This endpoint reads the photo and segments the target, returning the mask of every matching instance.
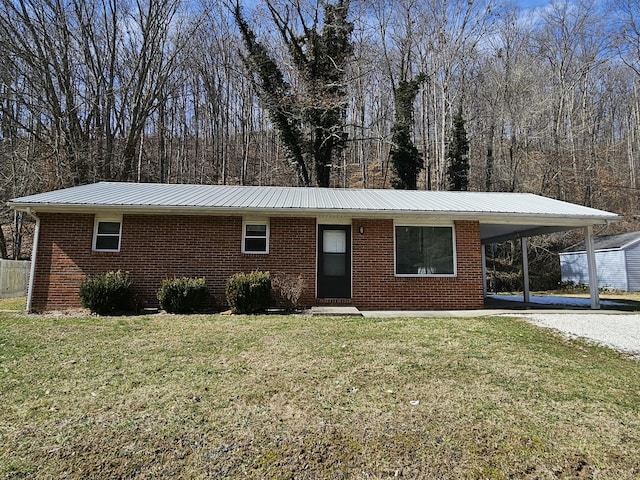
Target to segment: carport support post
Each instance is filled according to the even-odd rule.
[[[587,258],[589,281],[589,287],[591,302],[591,309],[600,309],[600,304],[597,273],[596,264],[595,251],[593,241],[593,226],[588,226],[584,228],[585,234],[585,242]]]
[[[528,243],[526,237],[523,237],[519,240],[521,241],[522,261],[523,285],[523,303],[530,303],[530,291],[529,280],[528,257]]]
[[[483,297],[486,298],[487,296],[487,280],[486,259],[486,246],[482,243],[481,248],[482,267],[483,289]]]

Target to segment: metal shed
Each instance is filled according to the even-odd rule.
[[[601,236],[593,238],[596,259],[598,288],[628,291],[640,291],[640,231],[614,235]],[[587,254],[584,241],[560,253],[560,260],[562,281],[589,285],[589,276],[587,264]]]

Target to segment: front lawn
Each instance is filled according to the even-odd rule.
[[[640,364],[610,350],[564,339],[519,320],[503,318],[382,320],[293,316],[184,316],[162,315],[111,318],[34,316],[0,313],[0,478],[8,478],[352,478],[527,478],[534,479],[579,478],[636,479],[640,477]]]
[[[11,311],[22,312],[25,310],[26,302],[26,297],[17,297],[13,298],[0,299],[0,311]]]

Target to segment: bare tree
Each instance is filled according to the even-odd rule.
[[[629,110],[627,117],[627,156],[630,184],[632,188],[638,188],[637,175],[640,162],[640,100],[639,96],[640,88],[640,0],[617,0],[613,3],[616,9],[618,24],[614,34],[614,40],[620,57],[624,63],[628,67],[636,74],[633,84],[631,99],[627,103]]]
[[[352,53],[350,38],[353,26],[347,19],[349,11],[349,0],[339,0],[334,3],[322,2],[323,17],[321,21],[318,5],[308,16],[299,0],[290,5],[279,6],[271,1],[265,2],[272,20],[287,50],[292,65],[295,69],[295,78],[290,82],[286,80],[283,71],[263,43],[258,41],[256,35],[244,17],[239,2],[233,5],[233,14],[242,35],[247,52],[245,62],[257,91],[281,137],[289,155],[289,160],[297,171],[300,183],[310,186],[312,179],[308,165],[312,165],[316,185],[329,187],[332,165],[345,143],[345,125],[347,101],[345,79],[346,67]],[[301,33],[297,31],[296,22],[300,27]]]
[[[140,145],[144,138],[143,133],[149,118],[159,106],[158,100],[172,94],[172,90],[177,87],[170,83],[172,76],[180,67],[179,61],[181,51],[188,46],[195,27],[178,16],[180,5],[179,0],[138,0],[124,12],[129,27],[123,40],[121,52],[120,76],[123,86],[119,89],[120,103],[120,116],[119,121],[124,132],[123,163],[120,177],[123,181],[141,177],[140,167],[135,174],[140,152]],[[126,119],[128,125],[123,125]]]
[[[3,42],[1,46],[8,54],[7,59],[26,85],[22,90],[33,94],[20,99],[38,121],[34,125],[21,123],[18,127],[32,134],[42,126],[50,134],[40,136],[48,145],[56,159],[55,173],[58,185],[80,184],[87,182],[89,169],[87,162],[88,139],[87,124],[83,120],[84,111],[81,97],[83,92],[75,80],[78,75],[76,67],[81,59],[75,32],[71,30],[71,14],[67,5],[60,0],[3,0],[0,4],[0,36]],[[13,95],[20,95],[19,91],[12,91]]]
[[[552,109],[553,126],[551,132],[553,143],[552,160],[549,171],[550,177],[546,182],[555,185],[555,195],[559,198],[567,198],[565,165],[568,159],[572,168],[574,183],[580,183],[580,175],[584,172],[584,202],[591,204],[592,188],[591,184],[594,170],[595,152],[591,140],[593,136],[593,120],[590,116],[590,104],[588,96],[593,86],[592,72],[608,58],[604,54],[609,47],[607,37],[601,34],[604,28],[603,19],[591,1],[582,1],[575,3],[556,3],[543,14],[543,27],[536,37],[536,46],[545,57],[550,69],[550,79],[553,85],[552,96]]]

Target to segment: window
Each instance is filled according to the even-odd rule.
[[[96,251],[114,251],[116,252],[120,250],[121,230],[121,226],[122,222],[121,218],[110,218],[108,219],[96,218],[94,229],[93,249]]]
[[[455,275],[454,227],[401,226],[395,226],[395,263],[396,275],[406,276]]]
[[[243,228],[242,251],[244,253],[252,253],[263,254],[268,253],[269,243],[269,226],[267,222],[243,222]]]
[[[322,231],[323,239],[322,271],[325,276],[342,276],[346,275],[347,261],[346,263],[347,247],[347,231],[343,229],[339,230],[326,230]]]

